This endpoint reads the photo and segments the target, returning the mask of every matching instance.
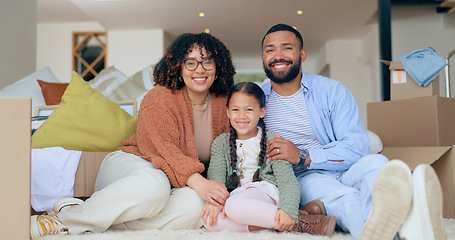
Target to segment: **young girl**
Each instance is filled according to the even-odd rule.
[[[303,231],[305,222],[299,219],[298,205],[300,197],[299,186],[290,163],[283,160],[272,161],[266,157],[266,143],[274,137],[270,131],[266,131],[263,119],[266,111],[265,104],[265,96],[261,88],[254,83],[245,82],[234,85],[227,98],[227,114],[230,120],[230,132],[222,134],[214,140],[211,150],[211,159],[208,171],[208,179],[217,181],[226,185],[230,195],[224,206],[220,204],[216,205],[207,203],[201,215],[204,226],[211,231],[217,231],[226,230],[240,232],[245,232],[271,228],[281,231],[300,231],[315,233],[309,223]],[[329,225],[325,224],[324,228],[328,228],[330,233],[325,235],[331,235],[336,223],[332,217]],[[319,215],[319,219],[328,217]],[[315,221],[313,226],[320,221]]]

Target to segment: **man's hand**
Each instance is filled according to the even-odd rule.
[[[217,206],[213,205],[207,202],[201,214],[201,217],[204,224],[205,225],[209,224],[209,226],[216,226],[217,222],[217,218],[221,211],[221,216],[223,219],[226,215],[224,210],[224,206],[221,205]]]
[[[275,221],[277,225],[273,228],[276,230],[281,231],[288,231],[292,230],[295,224],[295,221],[288,213],[281,209],[278,209],[278,210],[275,216]]]
[[[271,160],[285,160],[293,164],[298,164],[300,160],[298,153],[300,149],[295,146],[291,141],[284,139],[277,133],[276,134],[276,138],[275,138],[271,140],[267,143],[268,148],[267,151],[267,157],[271,158]]]
[[[216,181],[210,180],[203,177],[198,173],[194,173],[189,177],[187,181],[187,185],[197,192],[201,198],[211,204],[216,206],[225,204],[225,202],[229,195],[229,193],[224,185]]]

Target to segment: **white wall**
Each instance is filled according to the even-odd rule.
[[[322,47],[319,52],[307,52],[307,56],[306,59],[302,65],[302,67],[307,73],[314,74],[320,74],[323,70],[329,63],[328,64],[327,53],[327,47]]]
[[[376,102],[380,100],[379,55],[377,24],[372,24],[369,31],[363,38],[355,39],[333,39],[325,43],[325,47],[316,53],[308,52],[307,60],[301,65],[305,71],[312,74],[319,74],[323,71],[329,69],[329,77],[343,83],[351,91],[357,102],[360,114],[366,127],[366,106],[368,102]]]
[[[249,57],[238,57],[232,56],[232,60],[235,67],[237,73],[263,73],[263,68],[262,59],[260,53],[256,56]]]
[[[371,24],[369,32],[362,38],[362,51],[361,62],[366,66],[367,70],[367,79],[369,79],[371,85],[369,91],[366,93],[369,94],[369,98],[366,98],[367,102],[377,102],[382,100],[382,94],[381,90],[382,80],[380,75],[381,65],[380,59],[379,48],[379,34],[378,30],[379,28],[378,24]],[[359,88],[358,91],[362,91]]]
[[[121,31],[117,30],[115,31],[107,31],[108,39],[107,44],[108,48],[107,59],[107,66],[114,66],[119,70],[129,76],[139,71],[149,65],[157,63],[162,56],[164,51],[164,34],[163,30],[129,30]],[[106,31],[104,27],[96,22],[69,22],[65,23],[38,23],[37,42],[36,69],[40,69],[44,67],[49,66],[56,77],[63,82],[69,82],[71,78],[72,66],[72,32],[85,31]]]
[[[174,40],[174,36],[173,38],[169,33],[165,32],[164,33],[164,49],[166,49],[171,45]]]
[[[72,66],[72,32],[85,31],[105,31],[104,27],[96,22],[66,22],[64,23],[40,23],[37,27],[37,40],[36,63],[36,70],[40,69],[44,67],[49,66],[54,75],[62,82],[69,82],[71,78]]]
[[[327,52],[327,60],[330,64],[330,77],[344,84],[349,89],[350,89],[358,104],[360,114],[364,122],[366,122],[366,103],[372,101],[372,94],[374,91],[374,82],[370,74],[369,69],[363,60],[363,43],[362,39],[339,39],[330,41],[326,44]]]
[[[409,7],[405,8],[401,7],[394,7],[392,10],[392,57],[395,59],[402,55],[403,55],[415,50],[429,47],[433,47],[435,49],[439,56],[445,56],[445,54],[451,50],[455,49],[455,27],[447,28],[443,27],[443,19],[445,14],[437,14],[434,7]]]
[[[36,0],[23,0],[19,1],[15,0],[2,0],[0,3],[0,89],[34,72],[35,72],[36,50],[36,30],[37,5]]]
[[[108,55],[107,60],[108,66],[114,66],[128,76],[132,75],[151,64],[155,64],[160,60],[164,53],[165,44],[165,38],[164,31],[160,29],[150,30],[116,30],[108,32]]]

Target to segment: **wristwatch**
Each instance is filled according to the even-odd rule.
[[[299,165],[305,166],[304,165],[306,159],[309,155],[309,153],[307,149],[300,149],[298,153],[298,154],[300,158],[300,160],[298,164]]]

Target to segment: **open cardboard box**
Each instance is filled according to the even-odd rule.
[[[455,218],[455,146],[442,146],[440,147],[385,147],[382,153],[391,160],[394,159],[398,159],[404,161],[413,170],[420,164],[428,164],[432,166],[436,172],[440,181],[443,193],[443,216],[446,218]]]
[[[110,152],[82,152],[78,167],[75,176],[75,181],[73,189],[74,189],[74,197],[89,197],[93,194],[94,190],[95,183],[98,171],[102,162],[105,157]]]
[[[384,64],[389,65],[390,73],[390,77],[391,85],[390,83],[391,100],[409,99],[411,98],[431,96],[435,96],[439,95],[439,76],[433,79],[426,87],[418,85],[414,79],[405,71],[403,66],[400,61],[391,61],[381,60]]]
[[[367,103],[367,121],[368,129],[378,135],[385,147],[405,147],[448,146],[455,145],[455,98],[451,98],[433,96],[429,97],[422,97],[418,98],[401,100]]]

